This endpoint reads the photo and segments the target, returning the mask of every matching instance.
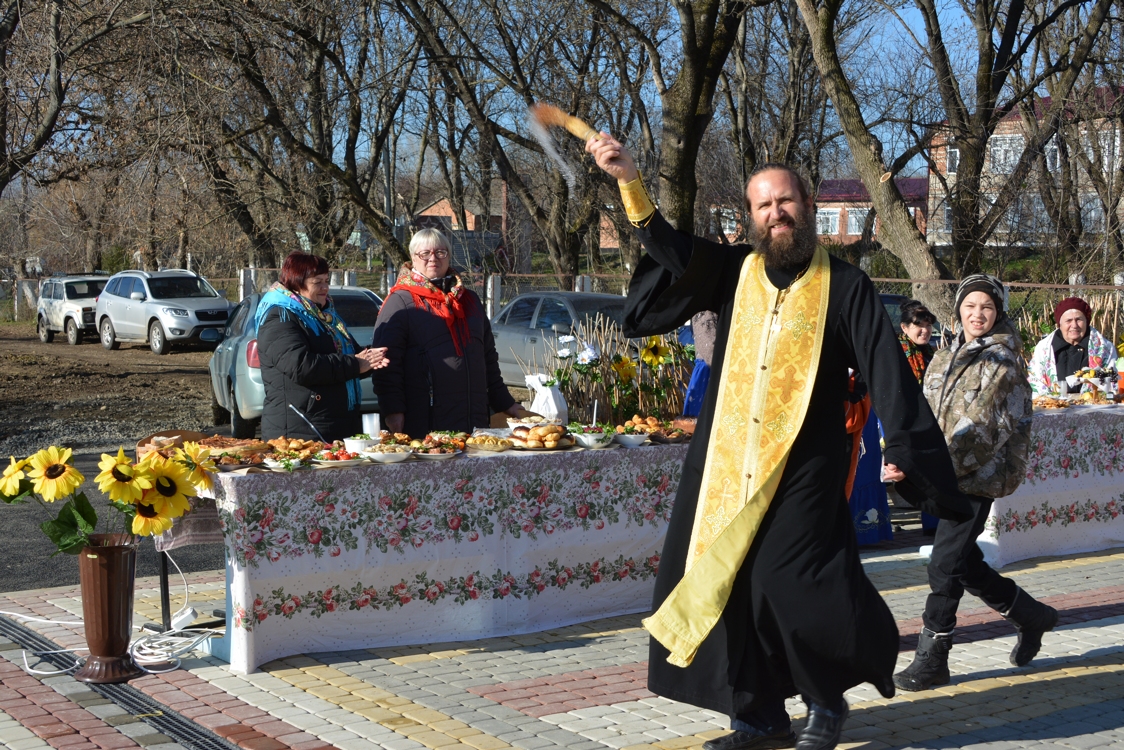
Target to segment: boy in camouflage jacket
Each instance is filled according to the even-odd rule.
[[[1043,633],[1052,629],[1057,621],[1057,611],[1035,600],[1018,586],[989,567],[976,541],[984,528],[994,499],[1014,493],[1024,478],[1032,415],[1032,395],[1020,338],[1003,310],[1004,294],[1000,281],[981,273],[964,279],[957,291],[956,306],[962,331],[948,347],[936,353],[925,375],[924,392],[947,441],[961,491],[970,496],[976,517],[968,521],[939,521],[927,573],[932,592],[927,599],[915,659],[911,665],[893,677],[897,687],[912,692],[950,682],[948,663],[959,601],[965,590],[978,597],[1017,626],[1018,638],[1009,660],[1018,667],[1026,664],[1039,652]]]
[[[1032,416],[1032,394],[1022,353],[1022,341],[1009,319],[1004,318],[985,336],[961,345],[959,337],[948,347],[936,353],[925,375],[924,393],[938,420],[947,442],[961,489],[965,493],[993,499],[1013,494],[1024,478]]]

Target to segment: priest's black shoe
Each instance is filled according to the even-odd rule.
[[[796,750],[833,750],[837,745],[841,736],[842,728],[850,711],[845,701],[839,713],[830,712],[815,704],[810,704],[808,718],[796,744]]]
[[[1013,665],[1021,667],[1029,663],[1037,654],[1041,647],[1043,634],[1053,629],[1059,620],[1057,610],[1034,599],[1019,587],[1012,607],[1003,616],[1016,625],[1018,632],[1016,644],[1010,655],[1010,660]]]
[[[736,730],[727,735],[703,743],[703,750],[768,750],[784,748],[792,748],[797,740],[791,729],[767,734],[756,730],[752,731],[746,731]]]

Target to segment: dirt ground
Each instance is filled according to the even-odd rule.
[[[122,344],[119,350],[107,351],[92,337],[79,346],[70,346],[58,335],[52,344],[40,343],[32,323],[0,323],[0,455],[24,455],[47,444],[65,444],[79,453],[111,449],[120,444],[129,449],[138,439],[154,432],[169,429],[201,429],[212,424],[211,395],[207,365],[212,353],[206,349],[174,350],[162,357],[152,353],[146,346]]]

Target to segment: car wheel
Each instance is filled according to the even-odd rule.
[[[108,350],[114,350],[118,349],[120,345],[116,338],[114,328],[109,318],[107,317],[103,319],[99,329],[101,342],[104,348]]]
[[[231,436],[236,439],[251,439],[255,436],[256,420],[248,420],[243,418],[240,413],[235,398],[234,390],[232,384],[229,400],[230,407],[229,410],[231,429]]]
[[[153,321],[150,325],[148,330],[150,350],[157,355],[166,355],[170,349],[164,329],[159,321]]]
[[[49,328],[45,319],[41,315],[37,322],[37,329],[39,340],[43,343],[52,343],[55,334]]]
[[[73,318],[68,318],[65,325],[65,331],[68,344],[73,345],[78,345],[82,343],[82,333],[78,328],[76,323]]]
[[[231,420],[230,412],[219,404],[213,392],[212,393],[212,413],[213,425],[217,426],[229,424]]]

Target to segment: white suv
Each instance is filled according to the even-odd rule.
[[[80,344],[87,333],[96,335],[95,312],[97,298],[108,281],[107,276],[80,276],[51,277],[41,281],[37,311],[37,325],[39,338],[44,343],[51,343],[56,332],[65,332],[68,343],[72,345]]]

